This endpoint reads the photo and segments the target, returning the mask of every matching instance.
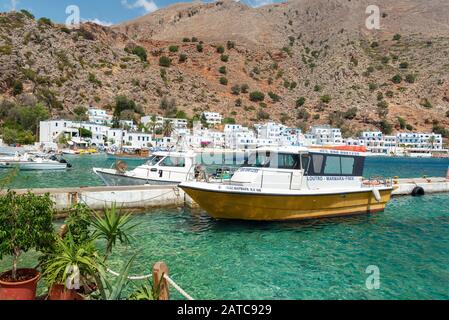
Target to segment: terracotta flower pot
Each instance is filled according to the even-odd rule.
[[[77,300],[78,295],[75,289],[68,289],[62,284],[53,284],[50,289],[49,292],[48,296],[48,300]]]
[[[41,275],[37,270],[33,269],[18,269],[17,272],[20,277],[18,278],[23,279],[18,282],[13,282],[9,280],[11,277],[12,271],[8,271],[0,274],[0,300],[35,300],[36,295],[37,285]]]

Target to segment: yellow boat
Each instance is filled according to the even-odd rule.
[[[310,150],[302,148],[294,149],[268,149],[260,150],[250,156],[244,165],[237,171],[229,182],[217,183],[210,183],[202,181],[183,182],[180,186],[192,199],[212,217],[218,219],[226,219],[271,221],[294,220],[330,217],[371,213],[383,211],[390,199],[393,188],[391,182],[384,179],[363,180],[362,176],[365,158],[363,154],[354,152],[331,150]]]

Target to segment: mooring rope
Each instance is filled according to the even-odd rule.
[[[140,280],[144,280],[148,279],[152,277],[152,275],[144,275],[142,276],[128,276],[127,279],[133,281]],[[120,274],[109,269],[107,269],[108,272],[117,277],[121,275]]]
[[[167,275],[165,273],[163,276],[166,281],[172,286],[185,298],[192,301],[195,300],[185,291],[172,279]],[[127,279],[131,281],[142,280],[146,280],[152,277],[152,275],[144,275],[140,276],[128,276]],[[113,275],[119,278],[120,274],[110,269],[107,269],[108,272]]]
[[[172,280],[168,275],[164,274],[164,279],[171,285],[182,295],[187,299],[190,300],[194,300],[190,295],[186,293],[183,289]]]
[[[160,194],[156,196],[146,199],[144,199],[133,201],[120,202],[118,203],[125,204],[130,204],[134,203],[147,202],[158,198],[169,194],[173,192],[177,198],[179,198],[179,194],[177,194],[177,190],[180,190],[176,187],[166,193]],[[83,198],[106,203],[117,203],[117,201],[111,201],[100,199],[99,199],[89,196],[81,194],[80,197],[83,202],[87,204],[85,200]]]

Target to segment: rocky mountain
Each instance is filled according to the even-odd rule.
[[[52,110],[53,116],[71,116],[76,107],[90,105],[112,109],[116,95],[125,95],[136,102],[145,113],[174,113],[175,109],[193,117],[205,110],[218,111],[232,121],[249,125],[257,121],[270,119],[305,128],[312,124],[330,124],[341,127],[346,134],[354,134],[361,130],[379,128],[385,131],[404,129],[411,130],[436,130],[447,134],[449,128],[449,3],[445,0],[376,0],[380,10],[380,30],[370,30],[366,28],[367,8],[373,1],[357,0],[299,0],[253,8],[231,0],[222,0],[210,3],[193,2],[177,4],[110,28],[86,23],[79,30],[70,30],[42,19],[37,21],[21,13],[4,13],[0,15],[0,96],[26,105],[41,100]]]

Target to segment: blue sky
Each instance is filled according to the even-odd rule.
[[[80,10],[80,15],[82,20],[94,20],[99,23],[106,24],[114,24],[134,18],[164,7],[177,2],[189,2],[189,0],[180,1],[172,0],[0,0],[0,11],[9,11],[15,6],[17,10],[26,9],[30,11],[37,17],[47,17],[62,24],[67,18],[66,10],[67,6],[72,5],[78,6]],[[257,6],[278,1],[280,0],[242,0],[253,6]]]

